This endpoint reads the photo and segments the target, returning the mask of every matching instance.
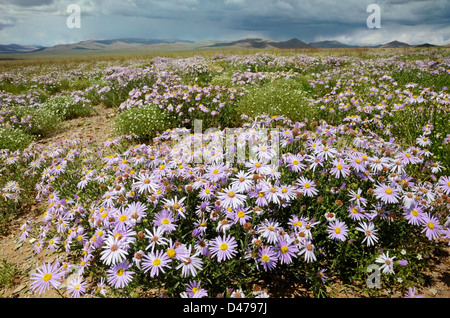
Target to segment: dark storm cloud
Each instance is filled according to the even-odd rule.
[[[67,42],[77,39],[115,38],[119,35],[129,37],[165,38],[172,37],[189,40],[203,40],[207,39],[234,40],[243,37],[264,37],[279,40],[296,37],[304,41],[339,38],[355,43],[363,41],[385,41],[401,36],[404,41],[425,38],[429,34],[431,39],[440,42],[447,41],[450,33],[449,27],[450,13],[449,0],[271,0],[0,0],[0,12],[5,16],[17,18],[16,24],[0,34],[0,38],[12,38],[33,36],[27,32],[40,32],[43,41],[56,41],[50,37],[56,33]],[[80,5],[83,19],[81,30],[67,31],[64,26],[67,15],[66,8],[71,2]],[[371,31],[366,24],[366,18],[371,14],[366,11],[368,5],[374,3],[381,7],[381,29]]]
[[[48,5],[52,4],[55,1],[53,0],[0,0],[0,4],[11,4],[16,6],[27,7],[37,6]]]

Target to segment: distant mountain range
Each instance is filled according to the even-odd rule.
[[[169,40],[130,38],[121,38],[123,39],[101,40],[91,40],[70,44],[62,44],[53,46],[45,47],[33,45],[19,45],[15,44],[5,45],[0,45],[0,53],[28,53],[37,52],[53,54],[76,52],[106,52],[129,51],[165,51],[188,50],[230,49],[297,49],[330,48],[354,48],[363,47],[386,48],[421,47],[432,47],[436,45],[426,43],[419,45],[410,45],[404,42],[394,41],[385,44],[374,46],[359,46],[347,45],[334,40],[306,43],[296,38],[285,41],[275,41],[270,39],[254,38],[250,38],[233,41],[203,41],[197,42],[182,40]]]

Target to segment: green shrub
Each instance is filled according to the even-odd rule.
[[[3,288],[7,288],[11,287],[14,283],[14,279],[17,273],[19,272],[17,268],[16,269],[12,263],[11,263],[6,259],[2,259],[2,261],[0,264],[0,287]]]
[[[150,140],[160,133],[167,129],[172,128],[171,126],[176,124],[175,118],[167,113],[167,112],[153,105],[148,105],[148,106],[132,108],[124,111],[116,117],[115,124],[115,129],[118,134],[123,135],[128,135],[135,134],[142,140]]]
[[[19,107],[15,108],[15,112],[18,118],[31,118],[31,124],[26,127],[22,127],[26,133],[40,137],[45,137],[53,133],[58,129],[59,125],[64,119],[62,115],[55,109],[51,107],[44,107]]]
[[[55,113],[63,118],[64,120],[88,116],[94,111],[90,104],[87,104],[85,99],[75,98],[71,96],[57,96],[51,98],[41,105],[41,108],[45,108]]]
[[[249,91],[237,104],[237,109],[240,114],[244,114],[251,117],[255,117],[264,114],[271,116],[278,116],[283,115],[294,121],[301,121],[307,118],[310,120],[316,119],[316,110],[308,105],[307,93],[304,89],[303,83],[294,79],[277,79],[261,86],[252,87]]]
[[[0,127],[0,149],[8,149],[12,151],[22,150],[28,146],[33,140],[32,136],[20,129],[9,127]]]

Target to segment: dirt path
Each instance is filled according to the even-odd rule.
[[[57,292],[52,289],[40,296],[33,294],[29,289],[29,278],[32,273],[45,262],[52,262],[59,256],[47,250],[37,254],[33,251],[33,246],[29,239],[26,241],[20,241],[20,227],[30,218],[34,218],[34,223],[38,223],[42,218],[42,211],[35,205],[23,208],[27,211],[17,216],[10,222],[5,236],[0,236],[0,260],[5,259],[17,269],[13,285],[11,287],[0,289],[0,297],[9,298],[9,297],[28,298],[56,298],[61,297]],[[79,118],[63,122],[62,129],[50,137],[40,141],[41,144],[47,144],[76,135],[83,139],[89,139],[93,138],[99,141],[103,141],[114,135],[113,124],[116,113],[115,109],[109,108],[100,105],[95,108],[95,114],[89,117]]]
[[[29,239],[24,242],[20,242],[20,226],[31,217],[37,222],[42,218],[42,211],[36,206],[25,207],[26,211],[12,220],[9,224],[7,234],[0,237],[0,259],[7,259],[18,270],[13,283],[9,288],[0,289],[0,297],[9,298],[57,298],[62,297],[52,289],[40,296],[33,294],[29,289],[29,277],[44,262],[53,262],[58,256],[47,250],[38,254],[34,253],[32,244]],[[113,135],[113,123],[116,113],[114,109],[97,106],[96,114],[90,117],[71,120],[64,123],[66,129],[41,142],[46,144],[69,137],[75,134],[82,138],[93,138],[99,141],[105,140]],[[443,255],[435,255],[436,270],[427,274],[429,278],[426,284],[418,292],[428,298],[450,298],[450,246]],[[330,291],[330,296],[338,298],[354,298],[361,297],[356,290],[349,286],[335,285]],[[386,297],[403,297],[403,295],[386,293]],[[301,297],[298,292],[293,291],[293,297]]]

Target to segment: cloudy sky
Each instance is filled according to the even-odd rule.
[[[386,43],[395,39],[412,44],[431,43],[440,45],[450,43],[450,0],[0,0],[0,44],[31,44],[47,46],[78,42],[91,39],[98,40],[124,38],[203,40],[234,40],[250,37],[269,38],[275,40],[286,40],[295,37],[305,42],[309,42],[334,39],[347,44],[369,45]],[[68,28],[66,22],[70,15],[66,8],[71,4],[77,4],[81,10],[81,28]],[[366,11],[369,4],[377,4],[380,8],[381,28],[369,29],[366,22],[371,13]]]

